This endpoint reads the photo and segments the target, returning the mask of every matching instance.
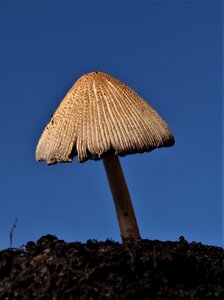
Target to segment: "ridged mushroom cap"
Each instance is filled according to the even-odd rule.
[[[112,151],[116,154],[123,155],[134,153],[138,153],[147,152],[160,147],[168,147],[174,145],[174,139],[170,130],[167,125],[155,110],[127,85],[105,73],[101,72],[92,72],[81,77],[70,90],[62,101],[44,130],[37,146],[36,153],[36,157],[37,161],[44,160],[49,164],[53,164],[59,162],[71,162],[74,156],[78,154],[78,161],[83,162],[89,159],[100,159],[105,152]]]

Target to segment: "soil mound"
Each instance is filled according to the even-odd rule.
[[[122,244],[109,240],[102,242],[90,240],[85,243],[76,242],[68,243],[51,235],[47,235],[40,238],[36,243],[28,242],[24,248],[14,249],[7,249],[0,252],[0,299],[8,300],[17,299],[25,300],[36,299],[50,300],[65,299],[71,300],[76,299],[85,299],[89,300],[100,299],[122,299],[135,300],[147,299],[158,300],[162,299],[171,300],[194,300],[198,299],[207,300],[224,300],[224,249],[220,247],[208,246],[195,242],[189,243],[181,236],[178,242],[163,242],[156,240],[147,240],[135,241],[129,240]]]

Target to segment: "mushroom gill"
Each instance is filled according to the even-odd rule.
[[[78,154],[78,161],[83,162],[89,159],[100,159],[105,152],[113,152],[120,155],[141,152],[150,151],[156,148],[172,146],[174,142],[173,136],[167,125],[157,112],[135,92],[124,83],[105,73],[101,72],[92,72],[83,76],[77,81],[64,98],[44,130],[37,146],[36,155],[37,160],[45,160],[49,164],[60,162],[71,162],[74,156]]]

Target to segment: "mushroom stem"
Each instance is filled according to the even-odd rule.
[[[112,154],[108,154],[103,157],[103,161],[107,176],[110,187],[113,197],[115,205],[117,215],[120,228],[121,236],[123,240],[130,238],[135,239],[141,239],[132,203],[131,199],[125,179],[120,162],[118,157]]]

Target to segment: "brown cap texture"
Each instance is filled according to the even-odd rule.
[[[36,155],[37,160],[44,160],[49,164],[53,164],[59,162],[71,162],[74,156],[78,154],[78,161],[83,162],[89,159],[100,159],[103,154],[110,151],[120,155],[124,155],[132,153],[141,153],[146,151],[150,151],[156,148],[172,146],[174,143],[174,139],[170,130],[167,125],[155,110],[127,85],[111,76],[102,72],[92,72],[81,77],[70,90],[62,101],[44,130],[37,146]]]

